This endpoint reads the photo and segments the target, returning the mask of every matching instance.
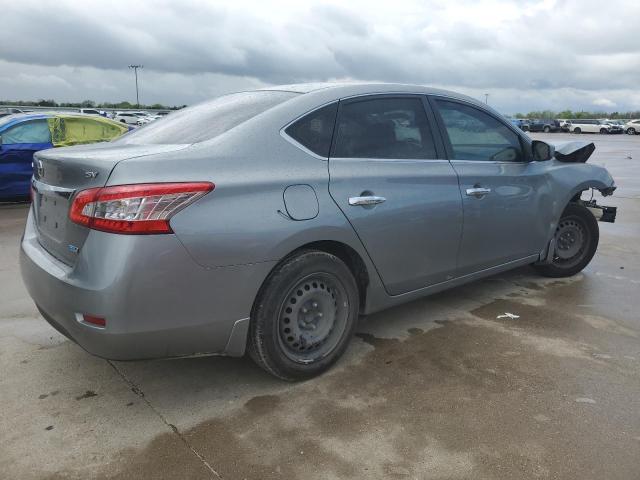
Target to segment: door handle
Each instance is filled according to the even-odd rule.
[[[374,205],[382,203],[386,201],[386,197],[376,196],[357,196],[355,197],[350,197],[348,200],[349,205],[354,206],[363,206]]]
[[[478,198],[483,196],[491,192],[491,188],[473,187],[475,188],[470,188],[466,189],[466,195],[469,196],[473,196]]]

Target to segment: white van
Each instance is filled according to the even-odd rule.
[[[582,133],[602,133],[606,134],[611,133],[612,126],[608,124],[603,121],[599,120],[591,119],[569,119],[570,125],[570,131],[577,134]]]

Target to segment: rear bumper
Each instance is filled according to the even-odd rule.
[[[20,263],[23,280],[29,293],[47,321],[90,353],[107,359],[127,360],[210,354],[226,354],[238,356],[243,354],[251,306],[260,286],[273,266],[272,262],[249,265],[207,269],[195,264],[175,235],[127,236],[91,231],[79,253],[77,263],[72,268],[60,262],[43,249],[38,243],[32,217],[30,212],[21,246]],[[106,328],[99,328],[82,322],[82,313],[106,318]]]

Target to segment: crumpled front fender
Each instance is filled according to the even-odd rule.
[[[573,163],[569,164],[561,162],[557,160],[552,160],[553,164],[550,173],[554,186],[553,190],[559,192],[554,203],[554,209],[548,235],[548,239],[552,238],[560,218],[565,208],[574,198],[579,197],[581,192],[592,188],[598,190],[605,196],[611,195],[616,188],[614,180],[606,168],[596,165],[580,163]]]

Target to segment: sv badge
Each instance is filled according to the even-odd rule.
[[[98,176],[99,172],[93,171],[85,171],[85,177],[88,178],[95,178]]]

